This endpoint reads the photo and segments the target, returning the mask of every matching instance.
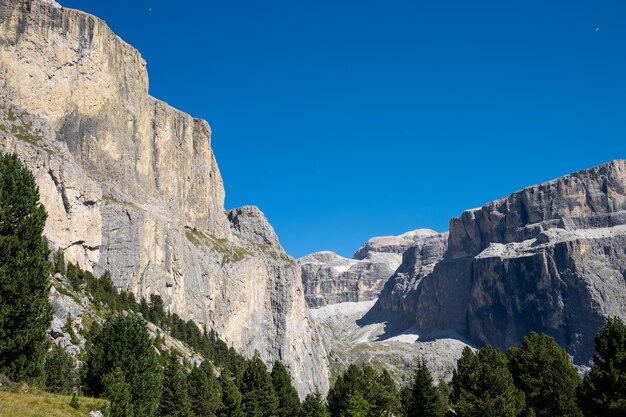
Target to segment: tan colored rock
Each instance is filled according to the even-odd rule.
[[[0,0],[0,97],[5,104],[0,113],[0,150],[17,152],[36,175],[44,204],[50,213],[45,232],[54,247],[63,248],[67,259],[99,274],[109,270],[116,285],[140,295],[161,294],[171,312],[215,329],[228,343],[249,356],[257,349],[268,364],[281,358],[291,370],[301,396],[317,387],[323,392],[328,389],[326,350],[305,308],[299,268],[283,251],[259,209],[242,208],[231,224],[224,210],[224,187],[211,145],[210,126],[149,96],[146,64],[137,51],[112,33],[103,20],[41,0]],[[20,114],[20,120],[8,121],[15,112]],[[257,240],[259,236],[270,237],[269,243]]]

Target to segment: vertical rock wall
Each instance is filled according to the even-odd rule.
[[[0,0],[0,151],[17,152],[35,173],[49,215],[45,233],[53,245],[64,250],[67,259],[95,272],[110,271],[117,286],[143,296],[160,293],[172,312],[216,329],[226,341],[245,354],[259,353],[268,363],[281,358],[291,370],[301,395],[315,388],[325,391],[328,387],[325,348],[306,311],[298,266],[279,246],[260,242],[247,231],[252,228],[262,235],[276,236],[258,209],[242,209],[247,215],[228,218],[224,210],[224,187],[211,145],[210,126],[149,96],[146,64],[138,52],[115,35],[99,18],[77,11],[63,8],[49,0]]]

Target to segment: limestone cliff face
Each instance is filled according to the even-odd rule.
[[[64,250],[67,259],[99,274],[109,269],[117,286],[145,296],[158,292],[172,311],[216,329],[226,341],[247,355],[257,350],[267,362],[280,358],[289,366],[301,394],[315,388],[327,390],[327,371],[324,347],[305,307],[299,269],[294,261],[285,254],[271,228],[259,210],[248,207],[225,213],[223,184],[211,145],[210,126],[149,96],[146,66],[138,52],[111,32],[103,21],[84,13],[63,8],[51,0],[0,0],[0,151],[17,152],[35,173],[49,217],[45,232],[52,245]]]
[[[489,343],[502,349],[518,343],[530,331],[544,332],[552,336],[573,355],[578,363],[587,361],[594,352],[593,336],[608,315],[626,317],[626,175],[626,161],[616,161],[563,177],[553,181],[528,188],[474,210],[465,211],[460,218],[451,220],[448,247],[443,259],[428,274],[412,273],[408,277],[414,290],[406,291],[399,285],[386,287],[379,300],[379,309],[410,311],[414,316],[419,330],[425,333],[453,330],[478,343]]]
[[[362,247],[357,250],[352,259],[342,257],[333,252],[325,251],[312,254],[298,259],[301,270],[306,300],[310,308],[316,308],[335,303],[366,301],[375,299],[387,281],[401,264],[402,257],[406,250],[438,234],[434,231],[426,229],[418,229],[398,236],[375,237],[367,241]]]

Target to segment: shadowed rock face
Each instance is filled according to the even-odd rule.
[[[257,350],[267,363],[281,358],[290,369],[301,395],[313,389],[327,390],[326,350],[307,312],[297,263],[284,253],[271,226],[257,208],[247,207],[224,212],[224,187],[211,145],[210,125],[149,96],[146,64],[138,52],[115,35],[101,19],[78,11],[63,8],[51,0],[0,0],[0,152],[17,152],[34,173],[49,216],[45,232],[52,245],[65,251],[66,259],[98,274],[109,270],[117,286],[143,296],[160,293],[171,311],[216,330],[227,342],[248,356]]]
[[[357,250],[352,259],[344,258],[330,251],[319,252],[297,259],[301,269],[306,301],[310,307],[316,308],[335,303],[365,301],[372,300],[376,298],[387,281],[401,264],[403,254],[408,250],[413,250],[417,247],[422,247],[423,242],[431,240],[435,236],[441,236],[434,231],[426,229],[418,229],[399,236],[376,237],[369,240],[362,247]]]
[[[464,212],[461,217],[451,220],[448,247],[443,260],[434,265],[432,272],[409,272],[404,278],[386,286],[376,308],[413,313],[419,330],[425,333],[453,330],[475,342],[491,344],[503,350],[517,343],[530,331],[548,333],[570,352],[578,363],[586,362],[594,352],[593,337],[605,318],[614,315],[626,317],[626,161],[616,161],[569,175],[550,182],[530,187],[477,209]],[[405,269],[411,267],[410,259]]]

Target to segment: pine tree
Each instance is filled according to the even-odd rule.
[[[96,396],[102,395],[105,388],[103,380],[107,374],[118,368],[123,372],[125,382],[129,385],[135,416],[152,417],[156,415],[162,388],[163,375],[158,355],[150,338],[145,321],[140,316],[133,314],[120,314],[109,317],[100,330],[92,336],[87,352],[85,383],[89,393]]]
[[[316,392],[308,394],[302,404],[299,417],[330,417],[330,414],[327,409],[322,399],[321,393],[317,390]]]
[[[249,417],[270,417],[277,416],[278,403],[278,399],[273,387],[271,377],[259,355],[255,353],[254,357],[250,360],[246,369],[243,375],[241,392],[243,397],[242,402],[244,410]]]
[[[526,415],[534,415],[538,417],[583,417],[576,401],[576,391],[581,382],[576,369],[572,366],[568,355],[551,337],[533,332],[524,338],[521,348],[512,348],[506,353],[509,360],[509,368],[513,376],[516,387],[524,392],[526,397]]]
[[[180,363],[178,355],[172,352],[169,357],[168,363],[165,370],[163,389],[159,406],[159,415],[162,417],[192,417],[191,403],[188,391],[187,378],[185,372]]]
[[[299,413],[301,404],[298,394],[295,388],[293,387],[291,377],[287,369],[280,361],[275,361],[271,374],[273,386],[278,398],[279,402],[277,413],[278,417],[290,417],[297,416]]]
[[[191,399],[192,411],[196,417],[215,417],[221,404],[221,394],[220,386],[214,373],[211,364],[206,360],[198,367],[194,367],[188,376],[189,386],[189,395]]]
[[[579,391],[579,398],[581,407],[587,417],[620,417],[626,415],[626,325],[619,317],[609,318],[595,337],[595,345],[597,353],[593,359],[594,364],[591,370],[585,378]]]
[[[346,405],[345,410],[342,414],[342,417],[369,417],[371,412],[372,406],[365,398],[361,392],[357,390],[354,390],[349,393],[346,399]]]
[[[103,378],[103,384],[105,388],[104,395],[110,402],[109,417],[134,417],[134,413],[132,401],[131,389],[129,384],[125,380],[124,372],[118,367],[116,367]]]
[[[71,356],[63,349],[54,344],[51,350],[47,355],[45,362],[45,385],[47,391],[59,394],[67,394],[71,393],[73,388],[77,383],[77,373],[74,367],[74,362]]]
[[[476,354],[468,347],[464,348],[461,358],[457,361],[457,369],[454,373],[452,381],[452,390],[451,401],[457,416],[462,417],[514,417],[519,415],[524,408],[524,394],[515,387],[512,376],[508,368],[506,356],[490,346],[486,346]]]
[[[350,392],[361,389],[364,379],[364,374],[362,369],[353,364],[351,364],[341,376],[340,374],[334,384],[329,391],[327,396],[328,408],[332,417],[339,417],[344,413],[347,408],[347,400]]]
[[[343,417],[348,411],[349,407],[348,400],[351,396],[355,398],[351,413],[355,413],[357,409],[362,411],[364,407],[353,408],[363,400],[367,405],[367,415],[372,417],[389,416],[398,416],[402,414],[402,403],[395,383],[387,371],[379,373],[370,366],[357,367],[356,365],[350,365],[344,373],[338,377],[335,383],[328,393],[328,408],[332,417]]]
[[[228,370],[223,370],[220,377],[220,381],[222,396],[222,400],[221,405],[218,411],[218,417],[247,417],[243,410],[242,403],[242,395],[234,381],[232,376]]]
[[[381,416],[400,416],[402,413],[402,405],[397,387],[395,383],[388,372],[384,370],[380,373],[376,372],[373,368],[369,367],[365,369],[366,385],[372,388],[366,394],[371,407],[370,415],[378,417]]]
[[[412,382],[406,392],[408,397],[405,403],[405,415],[408,417],[443,417],[447,411],[444,400],[439,389],[433,385],[433,378],[424,360],[419,360],[415,369]]]
[[[15,380],[42,376],[48,342],[46,335],[52,319],[52,311],[48,299],[50,284],[49,278],[51,270],[48,260],[49,250],[43,235],[47,215],[43,206],[39,201],[39,192],[32,173],[22,164],[16,155],[0,154],[0,371]]]

